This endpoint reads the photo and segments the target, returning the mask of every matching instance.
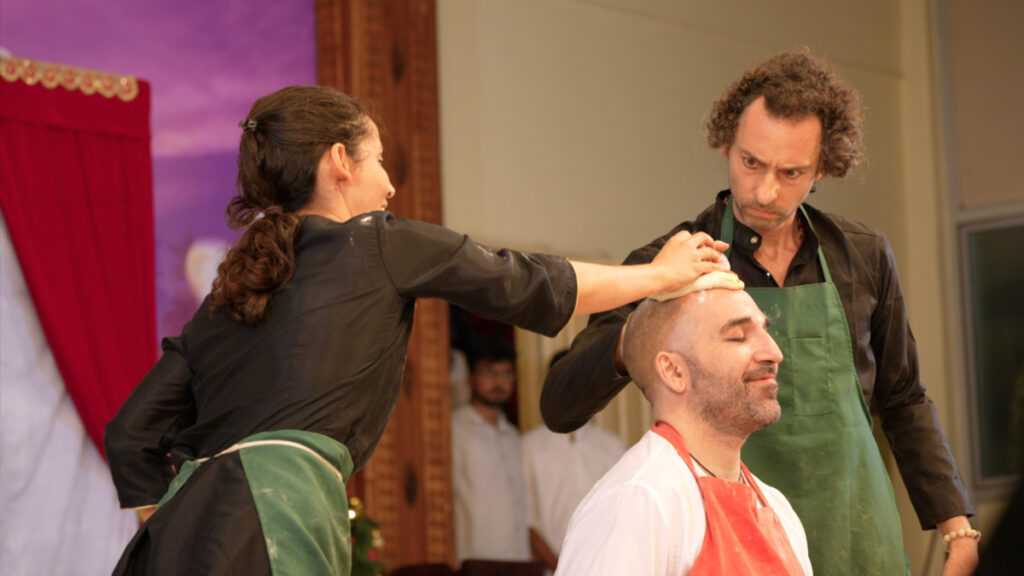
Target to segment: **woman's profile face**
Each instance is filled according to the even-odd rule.
[[[376,124],[370,121],[370,131],[351,157],[352,161],[352,177],[347,196],[347,201],[353,216],[376,210],[386,210],[388,203],[388,199],[394,196],[396,192],[390,181],[389,177],[383,166],[383,149],[378,130]]]

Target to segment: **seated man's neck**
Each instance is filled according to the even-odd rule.
[[[719,478],[736,482],[740,476],[741,449],[746,438],[727,433],[716,429],[698,417],[688,417],[680,415],[655,418],[669,424],[678,432],[691,456],[697,460],[694,465]]]

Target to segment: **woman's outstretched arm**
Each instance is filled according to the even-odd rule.
[[[578,297],[575,315],[588,314],[612,309],[647,297],[658,292],[675,290],[691,282],[701,275],[714,270],[729,270],[729,264],[723,252],[728,245],[702,232],[693,234],[682,230],[670,238],[651,263],[634,265],[613,266],[571,261],[577,275]]]

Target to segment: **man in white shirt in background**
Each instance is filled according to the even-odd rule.
[[[469,559],[516,561],[530,561],[530,556],[520,433],[507,419],[502,409],[511,397],[515,387],[515,352],[501,344],[487,343],[467,352],[472,395],[469,403],[455,410],[452,415],[452,459],[456,553],[458,562]]]
[[[530,545],[534,558],[539,560],[551,571],[555,570],[563,540],[573,511],[602,475],[615,464],[625,451],[625,445],[619,437],[589,422],[579,429],[567,434],[554,433],[541,424],[523,435],[523,462],[526,484]],[[566,354],[566,349],[553,354],[549,366]]]
[[[811,575],[805,532],[797,516],[782,493],[756,479],[740,462],[741,449],[750,433],[776,422],[780,415],[776,374],[783,354],[767,331],[768,321],[736,276],[727,272],[712,272],[679,293],[644,301],[628,319],[623,336],[623,356],[627,369],[652,406],[655,424],[592,489],[573,514],[559,561],[557,575],[603,575],[642,574],[646,576],[732,574],[773,575]]]

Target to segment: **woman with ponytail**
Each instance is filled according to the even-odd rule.
[[[357,101],[328,87],[295,85],[258,99],[243,123],[238,162],[238,193],[226,209],[231,225],[245,230],[220,266],[211,292],[179,336],[163,340],[163,355],[106,428],[105,449],[123,508],[138,509],[145,523],[124,552],[115,574],[349,574],[351,560],[345,481],[369,459],[397,401],[416,297],[442,298],[483,316],[549,335],[557,333],[573,315],[602,311],[689,283],[700,274],[729,267],[721,252],[726,246],[703,234],[675,236],[649,265],[617,267],[567,261],[563,257],[484,248],[467,237],[438,226],[396,218],[385,210],[395,191],[383,167],[383,151],[377,126]]]

